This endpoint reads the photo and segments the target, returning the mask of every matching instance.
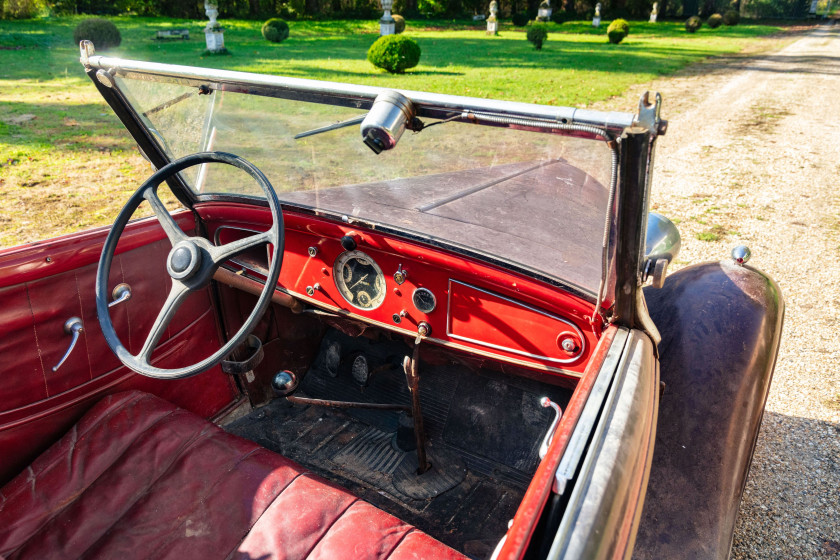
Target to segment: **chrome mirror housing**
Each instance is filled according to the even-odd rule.
[[[676,258],[681,247],[681,236],[675,224],[661,214],[650,212],[648,216],[645,244],[645,254],[643,274],[643,281],[652,278],[652,287],[661,288],[665,279],[667,266]]]

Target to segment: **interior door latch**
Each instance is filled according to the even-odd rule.
[[[57,365],[52,368],[53,373],[56,371],[62,366],[73,350],[79,338],[80,333],[84,331],[82,320],[78,317],[72,317],[66,321],[64,325],[64,330],[66,334],[72,335],[72,339],[69,348],[62,357]]]

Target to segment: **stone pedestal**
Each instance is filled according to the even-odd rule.
[[[224,33],[220,30],[213,30],[205,29],[206,48],[210,52],[220,52],[225,50],[224,41]]]
[[[388,13],[387,17],[387,21],[385,17],[379,20],[380,28],[380,36],[395,34],[395,20]]]
[[[498,22],[497,17],[498,5],[497,0],[491,0],[489,7],[490,15],[487,20],[487,26],[486,35],[496,35],[498,32]]]
[[[395,34],[395,21],[391,15],[391,11],[393,7],[393,0],[379,0],[384,13],[382,17],[379,21],[380,27],[380,36]]]

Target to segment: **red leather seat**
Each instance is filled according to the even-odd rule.
[[[68,433],[0,491],[0,558],[24,558],[238,558],[265,559],[326,558],[381,559],[432,558],[464,559],[461,554],[283,457],[233,435],[192,414],[146,393],[130,392],[108,396],[84,416]]]

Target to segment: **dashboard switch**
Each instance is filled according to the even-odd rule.
[[[309,286],[306,287],[306,291],[307,295],[311,297],[314,296],[315,292],[320,290],[321,288],[320,284],[316,282],[316,284]]]
[[[343,248],[347,251],[353,251],[357,248],[359,240],[359,235],[353,232],[351,232],[346,235],[342,237],[340,241]]]

